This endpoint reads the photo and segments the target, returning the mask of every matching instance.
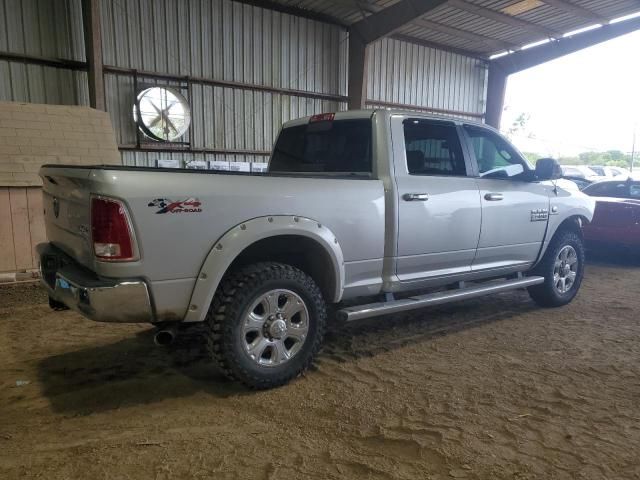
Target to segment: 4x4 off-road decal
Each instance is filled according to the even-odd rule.
[[[158,211],[154,212],[157,214],[174,213],[198,213],[202,212],[201,203],[197,198],[189,198],[185,200],[175,201],[165,198],[159,198],[149,202],[148,206],[158,208]]]

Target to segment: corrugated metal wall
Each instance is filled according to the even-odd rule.
[[[188,75],[218,80],[335,95],[346,95],[347,33],[338,27],[226,0],[103,0],[104,63],[115,66],[176,75]],[[189,95],[192,108],[191,146],[196,149],[257,150],[268,151],[281,124],[290,119],[318,112],[346,109],[346,103],[268,92],[209,85],[190,84]],[[134,93],[134,77],[127,75],[106,74],[107,101],[120,144],[134,144],[136,139],[135,128],[131,116]],[[125,163],[143,164],[158,158],[189,159],[185,154],[124,152]],[[207,159],[244,160],[265,160],[253,155],[207,155]],[[138,81],[156,82],[138,77]]]
[[[82,24],[81,5],[80,0],[0,0],[0,51],[54,58],[83,61],[85,57]],[[17,62],[0,61],[0,100],[55,104],[88,104],[87,77],[85,72],[76,72],[38,65],[27,65]]]
[[[390,38],[386,38],[372,44],[369,60],[367,83],[369,106],[375,106],[386,102],[432,109],[474,113],[482,116],[485,106],[487,69],[485,61]]]
[[[192,108],[192,125],[187,135],[192,147],[201,150],[268,151],[281,124],[290,119],[315,113],[346,109],[346,102],[275,91],[287,89],[340,97],[347,95],[347,33],[343,28],[227,0],[101,0],[104,64],[121,68],[180,76],[202,77],[216,81],[243,83],[245,87],[190,83],[188,95]],[[385,39],[372,45],[368,75],[369,108],[390,103],[412,105],[423,108],[483,114],[486,85],[486,68],[480,60],[393,39]],[[82,61],[84,54],[80,0],[0,0],[0,51]],[[86,73],[16,62],[0,61],[0,100],[7,100],[57,104],[88,104]],[[136,128],[133,122],[134,78],[131,73],[105,73],[106,99],[120,145],[135,145]],[[122,150],[123,161],[128,164],[152,165],[156,159],[262,161],[266,157],[253,154],[225,154],[138,152]],[[178,84],[178,80],[154,79],[138,75],[138,84]],[[251,89],[252,85],[262,86],[263,90]]]

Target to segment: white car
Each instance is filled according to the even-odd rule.
[[[601,180],[605,178],[605,175],[601,175],[590,167],[585,165],[561,165],[563,176],[568,177],[575,177],[584,178],[591,181]]]

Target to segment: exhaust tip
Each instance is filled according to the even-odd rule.
[[[154,343],[159,346],[168,346],[172,344],[174,340],[175,336],[174,331],[170,330],[159,330],[154,336]]]

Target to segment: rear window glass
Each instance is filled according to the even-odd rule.
[[[286,128],[282,130],[277,140],[269,165],[269,172],[316,173],[361,173],[368,174],[372,173],[371,148],[371,132],[372,128],[370,119],[355,119],[352,120],[322,121]]]

